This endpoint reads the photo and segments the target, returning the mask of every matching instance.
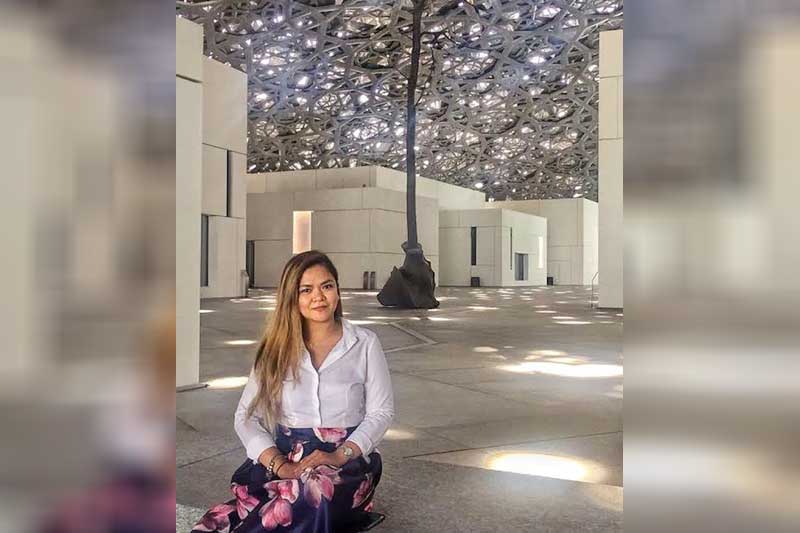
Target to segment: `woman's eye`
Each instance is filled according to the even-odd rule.
[[[300,288],[300,293],[306,293],[310,292],[310,289],[308,288],[302,288],[301,290]]]

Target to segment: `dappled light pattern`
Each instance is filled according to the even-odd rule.
[[[579,460],[561,456],[521,452],[502,452],[489,457],[485,463],[488,469],[560,479],[579,481],[586,480],[590,472],[590,468]]]
[[[622,27],[623,0],[477,0],[473,2],[432,0],[424,15],[420,82],[423,94],[418,103],[417,169],[420,175],[459,185],[479,188],[491,198],[511,199],[577,197],[597,198],[597,125],[599,32]],[[374,165],[405,169],[405,92],[410,56],[411,15],[408,2],[338,1],[215,0],[177,3],[179,15],[204,25],[206,55],[249,74],[249,169],[253,172]]]
[[[517,364],[511,365],[503,365],[498,367],[499,369],[511,372],[522,373],[539,373],[566,377],[583,378],[603,378],[618,377],[623,375],[623,367],[620,365],[587,363],[585,364],[566,364],[553,362],[539,361],[528,361]]]
[[[233,377],[228,377],[213,379],[207,382],[208,387],[214,389],[231,389],[243,387],[247,384],[248,376],[237,376]]]

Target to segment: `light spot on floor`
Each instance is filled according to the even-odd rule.
[[[583,378],[606,378],[623,376],[623,369],[621,365],[603,364],[565,364],[550,362],[543,362],[533,361],[531,362],[525,362],[513,365],[503,365],[498,367],[499,369],[511,372],[520,373],[539,373],[566,377]]]
[[[243,387],[247,384],[248,376],[238,376],[234,377],[227,377],[214,379],[207,382],[209,388],[216,389],[230,389]]]
[[[535,453],[515,452],[501,452],[488,457],[485,465],[489,469],[515,473],[576,481],[583,481],[587,479],[590,469],[580,460],[567,457]]]
[[[498,350],[497,348],[486,346],[479,346],[473,348],[474,353],[475,352],[482,353],[488,353],[497,352]]]

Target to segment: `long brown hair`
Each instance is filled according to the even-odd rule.
[[[299,309],[299,286],[303,273],[310,267],[321,265],[328,270],[336,282],[337,294],[339,294],[338,272],[328,256],[316,250],[311,250],[294,256],[287,263],[283,270],[279,284],[275,311],[259,344],[254,367],[259,386],[258,393],[248,409],[248,413],[251,417],[256,412],[265,418],[269,428],[273,428],[280,417],[283,382],[291,370],[293,378],[297,381],[300,359],[304,348],[303,333],[303,319]],[[336,321],[341,320],[342,314],[341,297],[333,314]]]

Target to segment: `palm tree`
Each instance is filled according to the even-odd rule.
[[[389,279],[378,295],[378,300],[382,305],[409,308],[437,308],[439,304],[435,297],[435,276],[430,263],[425,257],[418,236],[416,218],[416,164],[415,160],[417,85],[419,74],[421,43],[421,22],[426,0],[412,0],[413,6],[412,31],[412,48],[410,70],[408,80],[406,110],[406,170],[407,184],[406,205],[407,239],[401,246],[405,254],[403,267],[394,267]]]

